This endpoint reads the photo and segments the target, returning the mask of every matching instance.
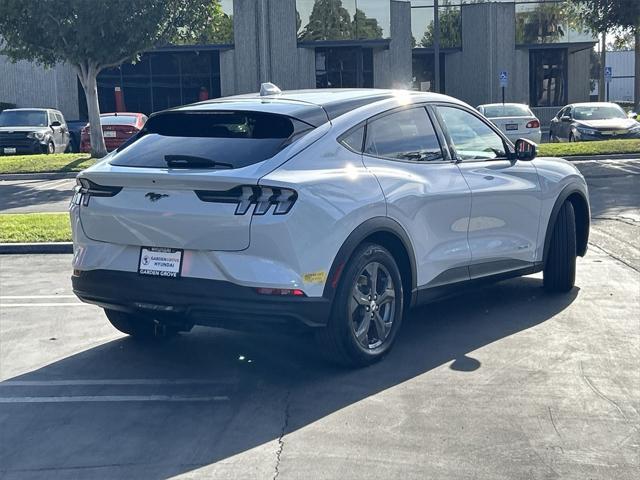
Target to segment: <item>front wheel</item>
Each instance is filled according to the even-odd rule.
[[[46,146],[45,149],[45,153],[48,154],[54,154],[55,152],[55,145],[53,141],[49,141]]]
[[[559,212],[553,229],[551,241],[547,258],[544,266],[543,277],[543,283],[545,290],[551,292],[562,293],[570,291],[575,284],[576,260],[576,233],[575,214],[573,206],[570,201],[565,201]]]
[[[403,317],[404,295],[400,272],[392,255],[382,246],[375,244],[364,244],[356,250],[343,272],[335,297],[331,316],[328,325],[317,333],[317,338],[324,355],[331,360],[343,365],[354,367],[362,367],[378,361],[391,349]]]

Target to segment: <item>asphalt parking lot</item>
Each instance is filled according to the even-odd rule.
[[[63,212],[67,209],[75,182],[75,178],[48,178],[44,176],[21,179],[16,176],[12,176],[7,179],[0,179],[0,213],[23,213],[46,212]]]
[[[512,280],[415,310],[404,325],[394,351],[381,363],[363,370],[347,371],[326,365],[317,355],[310,339],[244,334],[201,328],[160,344],[140,344],[114,331],[98,308],[81,304],[71,295],[69,280],[71,255],[0,256],[0,477],[9,479],[128,478],[296,478],[615,479],[636,479],[640,465],[640,262],[638,244],[640,217],[640,162],[584,162],[580,168],[588,175],[594,220],[590,250],[578,263],[576,288],[568,295],[546,295],[539,275]]]

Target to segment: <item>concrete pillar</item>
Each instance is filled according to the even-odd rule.
[[[410,88],[412,76],[411,23],[411,5],[409,1],[391,0],[390,5],[390,30],[391,40],[389,50],[389,56],[390,80],[392,88]]]
[[[505,92],[505,101],[514,101],[522,96],[522,92],[516,90],[521,84],[521,72],[516,71],[515,54],[515,5],[511,3],[483,3],[462,5],[462,52],[447,59],[447,75],[457,71],[457,78],[446,77],[447,94],[455,96],[475,106],[482,103],[496,102],[501,100],[501,90],[498,79],[499,72],[503,70],[509,72],[509,83]]]

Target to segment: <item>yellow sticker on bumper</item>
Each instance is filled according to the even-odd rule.
[[[326,281],[327,276],[326,272],[322,271],[318,272],[304,274],[303,279],[305,283],[321,283],[325,281]]]

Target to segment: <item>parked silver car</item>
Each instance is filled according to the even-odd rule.
[[[48,154],[59,153],[64,153],[68,148],[70,136],[68,127],[61,112],[57,110],[36,108],[23,108],[19,109],[8,109],[0,112],[0,155],[19,154],[29,154],[44,153]]]

